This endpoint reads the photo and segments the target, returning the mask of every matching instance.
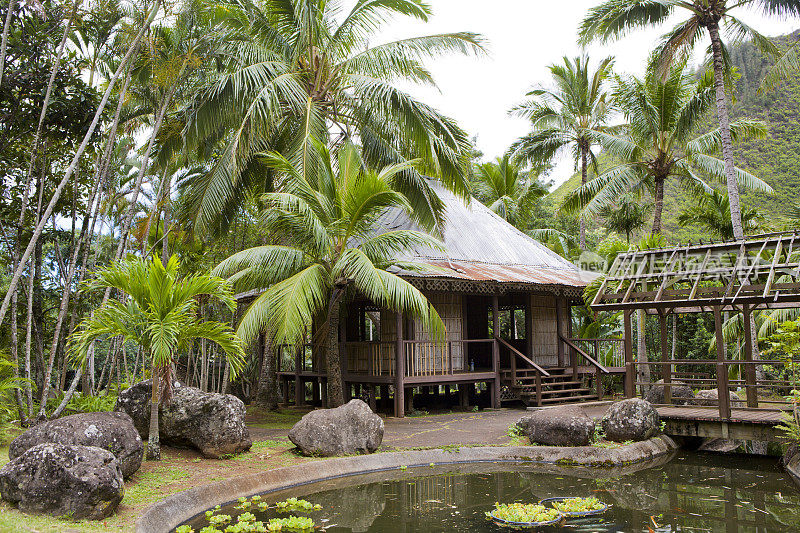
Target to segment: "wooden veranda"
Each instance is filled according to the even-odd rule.
[[[625,253],[616,258],[591,305],[595,311],[624,311],[625,395],[633,398],[637,388],[654,384],[637,380],[637,369],[646,364],[663,379],[664,403],[658,410],[674,432],[688,436],[717,436],[745,439],[768,439],[776,436],[772,428],[780,421],[787,404],[783,397],[793,385],[778,370],[799,361],[753,358],[752,311],[800,307],[800,236],[796,231],[752,236],[740,241],[700,244]],[[670,314],[713,313],[715,328],[716,358],[700,360],[672,359],[668,345],[667,318]],[[634,361],[632,342],[632,314],[636,309],[657,315],[659,320],[661,359],[657,361]],[[703,404],[713,404],[705,409],[692,401],[678,406],[671,396],[676,367],[688,369],[681,381],[693,387],[716,385],[717,400],[704,399]],[[744,327],[742,359],[728,357],[723,336],[723,314],[741,313]],[[744,389],[745,395],[741,406],[733,405],[729,393],[734,389]],[[714,377],[702,377],[703,372]]]

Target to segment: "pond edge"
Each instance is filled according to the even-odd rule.
[[[235,477],[190,489],[173,495],[150,506],[136,521],[136,533],[165,533],[218,504],[224,504],[234,501],[239,497],[267,493],[326,480],[406,467],[487,462],[520,462],[600,468],[630,465],[671,453],[678,448],[674,441],[664,434],[648,440],[612,448],[586,446],[578,447],[519,446],[511,447],[470,447],[377,453],[369,455],[352,456],[316,461]]]

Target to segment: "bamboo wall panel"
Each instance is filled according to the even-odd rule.
[[[459,342],[454,342],[451,347],[430,344],[426,344],[411,350],[413,356],[412,363],[414,368],[425,369],[423,373],[440,373],[448,370],[449,364],[447,350],[452,350],[452,364],[454,370],[464,370],[464,358],[463,345]],[[452,341],[459,341],[463,339],[463,312],[462,295],[455,293],[427,293],[427,297],[439,314],[446,328],[446,339]],[[413,340],[420,341],[431,341],[431,337],[419,321],[415,321]]]
[[[557,362],[557,324],[556,301],[555,297],[542,295],[531,295],[531,307],[533,329],[532,333],[532,351],[531,358],[538,364],[545,366],[555,366]]]

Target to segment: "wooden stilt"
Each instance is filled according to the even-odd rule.
[[[405,411],[404,385],[405,367],[405,358],[403,338],[403,313],[398,311],[396,314],[396,333],[395,356],[395,362],[394,405],[394,413],[396,417],[404,417]]]
[[[751,310],[749,306],[745,305],[743,309],[744,335],[744,359],[748,364],[744,364],[744,370],[746,389],[747,406],[751,408],[758,408],[758,391],[756,387],[756,370],[755,365],[751,364],[753,360],[753,352],[751,322]]]
[[[659,313],[660,345],[661,343],[661,360],[665,361],[669,360],[671,356],[668,349],[667,332],[667,324],[666,315],[663,313]],[[662,378],[664,382],[664,401],[667,405],[672,403],[671,398],[672,389],[671,384],[672,378],[672,365],[661,365],[663,374]]]
[[[500,408],[500,365],[499,344],[496,338],[493,341],[492,357],[493,361],[492,366],[494,374],[494,378],[490,386],[491,406],[494,408]],[[495,337],[499,337],[500,333],[499,298],[497,294],[494,294],[492,299],[493,313],[493,329]]]
[[[635,396],[635,378],[636,374],[633,362],[632,337],[631,311],[627,310],[623,311],[624,333],[624,340],[623,344],[624,348],[625,368],[625,381],[624,388],[626,397],[631,398]]]
[[[728,375],[727,368],[724,362],[725,358],[725,344],[722,331],[722,322],[721,311],[719,307],[714,306],[714,315],[717,358],[716,368],[719,411],[720,417],[724,419],[729,419],[731,415],[728,381]]]

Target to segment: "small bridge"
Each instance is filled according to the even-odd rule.
[[[796,231],[755,236],[736,241],[627,252],[617,256],[591,304],[593,311],[622,311],[624,325],[625,393],[628,398],[636,396],[637,387],[652,387],[654,378],[663,380],[663,403],[656,404],[668,434],[687,437],[715,437],[746,440],[779,440],[784,434],[774,426],[782,422],[785,410],[792,408],[784,399],[792,389],[800,389],[800,385],[791,378],[800,360],[789,357],[768,360],[753,356],[755,335],[753,311],[768,312],[773,309],[800,308],[800,235]],[[715,359],[674,359],[668,345],[667,319],[690,313],[713,313],[717,354]],[[660,360],[634,360],[632,317],[634,312],[658,315],[661,351]],[[723,333],[723,317],[741,315],[742,333],[738,353],[730,357]],[[701,400],[672,399],[679,380],[692,388],[711,389]]]

